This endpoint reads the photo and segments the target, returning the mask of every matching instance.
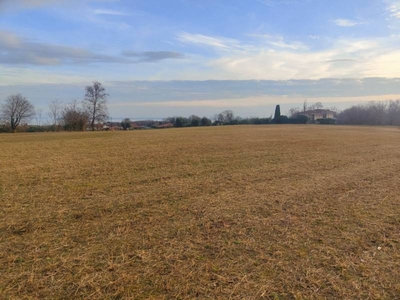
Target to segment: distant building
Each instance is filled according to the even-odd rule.
[[[336,119],[336,112],[332,111],[328,109],[313,109],[315,110],[310,110],[298,113],[298,115],[304,115],[308,117],[309,119],[309,123],[319,123],[322,121],[320,120],[329,119]]]

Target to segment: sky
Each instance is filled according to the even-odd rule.
[[[129,117],[133,119],[160,118],[177,115],[188,116],[192,114],[211,117],[227,108],[242,116],[271,116],[276,104],[280,104],[284,112],[291,107],[300,106],[306,98],[308,103],[321,102],[327,107],[335,106],[340,109],[368,101],[382,101],[400,98],[400,0],[170,0],[0,0],[0,101],[15,93],[22,93],[39,109],[46,111],[49,102],[56,98],[65,102],[84,99],[84,87],[94,81],[101,82],[109,94],[109,114],[114,119]]]

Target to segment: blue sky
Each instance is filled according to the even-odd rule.
[[[15,92],[21,92],[38,107],[44,110],[51,99],[58,98],[66,102],[83,98],[84,86],[95,80],[102,82],[109,92],[110,114],[116,118],[128,116],[132,118],[159,117],[180,114],[202,114],[210,116],[230,107],[239,115],[263,116],[272,114],[275,103],[284,107],[297,106],[306,98],[311,102],[318,101],[343,108],[353,103],[400,98],[400,29],[400,0],[245,0],[195,0],[130,0],[0,0],[0,100]]]

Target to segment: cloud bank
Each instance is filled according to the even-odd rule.
[[[18,37],[12,33],[0,30],[0,63],[6,65],[39,65],[43,66],[60,65],[79,65],[97,63],[107,63],[105,64],[116,63],[123,64],[136,63],[155,62],[167,59],[181,59],[185,57],[182,53],[167,51],[156,51],[140,52],[124,51],[122,56],[107,55],[98,53],[75,47],[71,47],[62,45],[57,45],[40,42],[35,41]]]

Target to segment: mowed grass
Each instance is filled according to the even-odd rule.
[[[180,129],[128,132],[22,134],[0,135],[0,297],[6,299],[315,299],[400,299],[400,130],[396,128],[321,126],[275,126],[271,125]]]

